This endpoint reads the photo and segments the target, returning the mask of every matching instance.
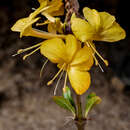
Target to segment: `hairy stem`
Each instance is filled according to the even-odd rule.
[[[82,112],[81,99],[80,95],[76,95],[77,105],[77,117],[80,121],[82,118]]]
[[[81,96],[80,95],[76,95],[77,107],[77,112],[75,122],[76,125],[78,130],[84,130],[85,128],[85,120],[82,113],[82,109]]]

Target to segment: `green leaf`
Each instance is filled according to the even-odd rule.
[[[101,98],[95,95],[97,94],[94,93],[92,93],[88,95],[86,99],[85,113],[85,115],[86,119],[89,112],[95,105],[100,103],[101,102]]]
[[[60,106],[61,107],[68,110],[73,113],[74,117],[75,115],[75,108],[72,106],[68,100],[61,96],[54,96],[53,98],[54,102]]]
[[[71,95],[71,91],[69,87],[67,85],[63,91],[63,94],[64,98],[68,100],[74,108],[76,108],[75,105],[74,101],[73,100]]]

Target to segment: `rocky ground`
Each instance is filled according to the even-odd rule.
[[[44,58],[38,54],[36,54],[30,57],[25,61],[22,61],[22,56],[12,57],[11,55],[15,53],[19,48],[27,47],[38,42],[40,39],[29,38],[19,39],[17,34],[10,31],[9,29],[12,25],[18,18],[26,16],[26,11],[31,11],[29,6],[34,4],[28,0],[25,2],[13,0],[13,3],[8,0],[4,0],[6,1],[0,7],[0,60],[0,125],[0,130],[65,130],[76,130],[75,126],[73,122],[70,118],[71,114],[64,110],[58,107],[52,100],[54,86],[46,86],[47,81],[57,72],[56,66],[50,63],[46,66],[43,75],[42,79],[39,76],[40,69],[44,60]],[[91,73],[92,75],[92,84],[90,89],[88,92],[94,91],[99,96],[102,98],[102,103],[95,108],[90,114],[89,116],[92,120],[87,120],[86,130],[130,130],[130,105],[129,70],[129,62],[128,57],[129,47],[125,46],[129,44],[129,39],[127,39],[113,46],[112,44],[105,46],[106,45],[97,44],[98,48],[109,60],[111,64],[110,67],[106,68],[103,74],[98,67],[94,67]],[[61,95],[61,89],[62,85],[59,85],[57,95]],[[83,94],[83,99],[85,96]]]

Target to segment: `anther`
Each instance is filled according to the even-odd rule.
[[[53,80],[50,80],[47,84],[48,86],[52,84],[53,82]]]

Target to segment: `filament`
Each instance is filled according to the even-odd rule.
[[[94,54],[94,52],[92,55],[95,61],[95,62],[96,67],[99,63],[97,59]]]
[[[41,69],[40,73],[40,77],[42,77],[43,70],[45,66],[48,62],[48,58],[44,63]]]
[[[56,94],[56,92],[60,81],[63,75],[64,71],[62,71],[58,80],[55,87],[54,92],[54,97]]]
[[[31,55],[40,49],[40,47],[36,49],[30,53],[24,56],[23,59],[24,60],[29,56]]]
[[[92,55],[95,61],[96,67],[98,65],[102,72],[104,72],[103,68],[101,66],[96,58],[94,54]]]
[[[57,73],[53,78],[53,79],[48,82],[47,85],[51,85],[53,82],[57,77],[64,68],[66,64],[63,64],[59,71]]]
[[[103,58],[98,52],[95,48],[96,47],[92,47],[94,46],[90,43],[89,44],[90,46],[93,50],[101,59],[105,64],[107,67],[108,65],[108,61]]]
[[[102,72],[104,72],[104,71],[101,65],[98,63],[98,65]]]
[[[50,23],[50,21],[46,21],[42,23],[36,23],[36,26],[42,26]]]
[[[41,45],[42,43],[43,42],[40,43],[35,45],[27,48],[25,49],[19,49],[16,54],[15,54],[11,56],[16,56],[23,53],[24,52],[28,51]]]
[[[66,89],[67,77],[67,73],[66,71],[65,77],[63,90],[65,92],[66,91],[65,87]]]
[[[48,14],[49,13],[43,12],[42,14],[50,21],[53,23],[55,23],[55,18]]]

